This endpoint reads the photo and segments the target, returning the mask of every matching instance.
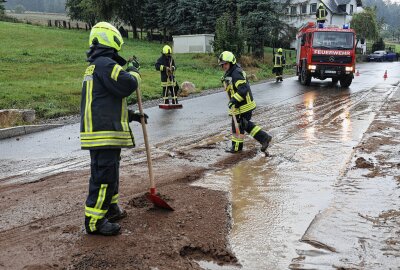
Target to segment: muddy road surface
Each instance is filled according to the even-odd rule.
[[[245,150],[240,154],[233,155],[224,152],[230,136],[229,119],[226,113],[227,100],[224,92],[182,101],[183,110],[163,111],[153,107],[146,110],[150,117],[148,125],[156,184],[161,195],[176,211],[168,212],[156,209],[143,198],[149,187],[148,173],[140,126],[132,124],[138,147],[134,149],[122,151],[120,194],[121,205],[128,211],[128,217],[121,221],[122,233],[115,237],[89,236],[84,232],[83,216],[89,176],[87,152],[79,150],[78,124],[38,133],[0,141],[0,269],[398,269],[400,257],[400,200],[399,187],[400,89],[400,65],[396,63],[358,64],[360,75],[355,78],[351,87],[344,89],[327,81],[313,81],[310,87],[301,86],[295,78],[286,78],[283,83],[268,82],[251,86],[258,106],[252,119],[274,136],[268,157],[259,152],[259,145],[250,137],[245,138]],[[385,69],[390,77],[386,80],[382,80]]]

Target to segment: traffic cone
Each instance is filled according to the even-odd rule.
[[[357,70],[356,75],[357,76],[361,75],[359,74],[359,70]]]
[[[386,69],[383,77],[385,81],[388,77],[387,72],[387,71]]]

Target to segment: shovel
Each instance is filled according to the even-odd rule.
[[[153,172],[152,167],[152,163],[149,143],[148,141],[147,130],[144,117],[142,116],[141,118],[141,122],[143,133],[144,140],[146,151],[147,160],[150,182],[150,192],[151,193],[147,194],[147,199],[151,201],[154,205],[155,206],[165,209],[173,211],[174,209],[170,206],[162,199],[158,196],[156,194],[156,189],[155,185]],[[139,111],[141,115],[143,115],[143,110],[141,98],[141,92],[139,86],[136,91],[137,95],[137,99]]]
[[[238,123],[236,117],[235,112],[235,108],[233,108],[232,110],[231,108],[232,118],[234,123],[234,127],[235,129],[236,135],[235,137],[239,139],[243,139],[244,138],[244,134],[241,134],[240,131]],[[225,81],[224,82],[224,88],[226,92],[227,85]],[[229,100],[230,98],[229,93],[227,91],[228,97]]]

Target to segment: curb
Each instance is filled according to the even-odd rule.
[[[46,130],[63,126],[62,124],[47,124],[43,125],[32,125],[20,126],[8,128],[0,129],[0,140],[3,139],[24,135],[32,133]]]

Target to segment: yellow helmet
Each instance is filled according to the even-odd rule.
[[[109,23],[105,22],[100,22],[93,26],[93,27],[90,33],[89,42],[89,46],[93,44],[99,43],[100,44],[108,47],[113,48],[118,51],[120,51],[123,44],[124,43],[122,37],[120,33],[114,26]]]
[[[319,3],[318,7],[324,7],[323,3]]]
[[[225,51],[221,53],[218,59],[218,64],[221,65],[222,65],[229,62],[229,63],[236,64],[236,59],[232,52],[228,51]]]
[[[283,52],[282,48],[280,48],[276,51],[279,53],[282,53]]]
[[[165,54],[172,54],[172,50],[170,46],[169,45],[165,45],[162,50],[162,53]]]

